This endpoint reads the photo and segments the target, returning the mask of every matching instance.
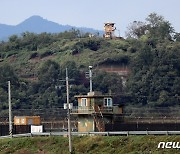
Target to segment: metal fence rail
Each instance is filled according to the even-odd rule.
[[[73,137],[74,136],[91,135],[96,135],[107,136],[111,136],[120,135],[118,136],[124,135],[128,136],[129,135],[180,135],[180,131],[118,131],[116,132],[72,132]],[[45,133],[34,133],[18,134],[14,134],[12,137],[8,135],[9,136],[1,136],[0,139],[11,138],[27,137],[42,136],[67,136],[68,134],[68,132],[47,132]]]

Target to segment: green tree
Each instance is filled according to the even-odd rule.
[[[140,21],[134,21],[132,24],[131,22],[127,28],[128,29],[126,33],[126,36],[132,38],[136,38],[137,39],[146,34],[147,29],[147,25],[144,23]]]
[[[60,67],[62,68],[61,71],[61,75],[65,80],[66,70],[67,67],[68,71],[68,77],[71,79],[73,79],[73,81],[71,81],[71,83],[79,85],[77,84],[80,84],[80,72],[77,67],[75,62],[73,61],[67,61]]]
[[[144,49],[135,56],[133,62],[131,63],[132,71],[131,77],[129,79],[127,89],[130,95],[133,96],[133,102],[138,104],[139,103],[143,105],[158,106],[169,106],[178,105],[178,101],[177,97],[180,95],[179,90],[180,89],[179,84],[177,86],[177,82],[178,82],[180,77],[178,76],[180,75],[179,68],[180,50],[176,48],[170,50],[169,52],[168,46],[173,43],[166,44],[168,43],[166,43],[162,44],[157,48],[155,50],[149,47],[145,46]],[[173,45],[175,48],[175,43]]]
[[[128,31],[126,33],[127,37],[130,37],[138,39],[139,38],[145,35],[146,35],[152,40],[150,41],[165,40],[172,40],[172,36],[174,33],[174,29],[169,22],[165,20],[163,16],[157,15],[156,13],[152,13],[146,18],[146,22],[145,23],[140,21],[135,21],[128,26]]]
[[[54,61],[50,60],[49,60],[44,63],[42,65],[39,70],[38,74],[38,78],[41,84],[42,82],[43,84],[43,85],[47,86],[54,85],[58,82],[60,75],[60,68],[59,64]]]
[[[32,104],[33,108],[39,108],[54,107],[60,105],[60,103],[64,103],[63,102],[59,100],[62,100],[61,96],[62,94],[60,87],[62,83],[60,82],[61,76],[61,72],[59,64],[57,62],[50,60],[49,60],[45,62],[40,67],[38,73],[38,77],[39,81],[37,83],[33,83],[30,87],[28,91],[28,93],[30,96],[30,101],[34,102]]]
[[[146,18],[148,30],[150,37],[158,38],[163,40],[164,39],[171,40],[172,38],[172,34],[174,33],[174,29],[168,21],[164,20],[164,17],[156,14],[157,13],[152,13]]]
[[[10,65],[6,64],[2,65],[0,67],[1,72],[0,75],[0,87],[4,88],[2,89],[7,89],[7,85],[8,81],[11,81],[12,84],[18,86],[19,83],[18,78],[13,69]]]
[[[94,90],[99,91],[103,93],[107,93],[111,92],[115,94],[121,94],[122,92],[122,82],[121,78],[117,74],[111,73],[111,74],[104,72],[97,72],[96,75],[93,80],[93,84]]]

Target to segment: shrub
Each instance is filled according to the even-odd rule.
[[[37,52],[32,52],[34,53],[30,54],[30,58],[28,59],[32,59],[35,58],[39,56]]]
[[[48,50],[48,51],[43,52],[45,53],[40,54],[40,58],[43,58],[49,56],[53,54],[53,52]]]

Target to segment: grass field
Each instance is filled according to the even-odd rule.
[[[157,147],[159,142],[163,141],[166,142],[180,142],[180,136],[154,136],[149,135],[145,136],[108,136],[90,136],[74,137],[72,141],[73,143],[73,153],[78,154],[83,154],[81,153],[88,154],[128,154],[126,153],[135,154],[139,154],[143,153],[145,154],[149,153],[156,154],[173,154],[180,153],[180,149],[158,149]],[[0,154],[6,154],[10,153],[19,154],[66,154],[68,153],[68,138],[64,137],[34,137],[30,138],[22,138],[4,139],[0,139]]]

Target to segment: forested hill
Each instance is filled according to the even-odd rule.
[[[8,108],[7,99],[7,81],[10,80],[12,84],[12,100],[14,109],[25,108],[50,108],[62,106],[66,102],[65,83],[59,80],[65,79],[65,68],[67,67],[69,71],[69,78],[74,79],[71,83],[70,96],[72,102],[77,103],[73,96],[77,94],[84,94],[88,92],[89,86],[88,79],[85,78],[85,74],[88,70],[88,66],[92,64],[94,73],[93,82],[93,89],[107,93],[110,91],[118,96],[117,103],[123,103],[126,105],[134,104],[132,105],[156,107],[176,106],[180,105],[180,34],[174,31],[170,23],[162,17],[155,14],[150,14],[146,20],[146,23],[140,22],[134,22],[130,24],[126,39],[106,39],[96,36],[90,38],[87,33],[83,34],[78,31],[74,30],[54,34],[44,33],[38,34],[25,32],[20,36],[14,35],[10,37],[8,42],[0,42],[0,110],[4,110]],[[125,86],[123,86],[122,79],[117,73],[109,73],[99,70],[101,66],[106,67],[115,67],[123,70],[125,67],[130,72]]]

